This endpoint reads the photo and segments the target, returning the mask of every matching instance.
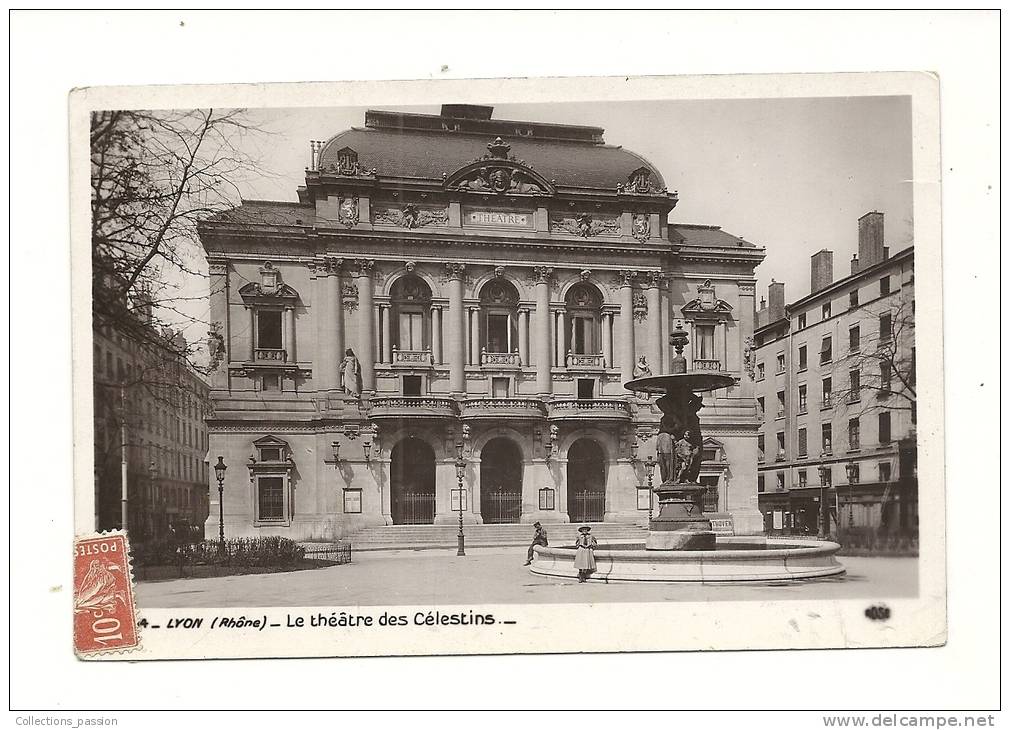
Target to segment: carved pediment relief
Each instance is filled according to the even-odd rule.
[[[695,318],[708,316],[713,317],[719,317],[727,315],[734,309],[728,302],[715,296],[715,289],[712,285],[709,279],[698,287],[698,298],[691,300],[682,307],[682,314]]]
[[[445,176],[444,189],[501,194],[553,195],[555,190],[551,183],[524,161],[508,155],[510,147],[500,136],[488,145],[489,153],[460,168],[451,174]]]
[[[297,291],[279,279],[281,274],[271,262],[266,262],[260,270],[261,280],[248,283],[239,289],[240,296],[248,303],[284,300],[297,300],[299,296]]]

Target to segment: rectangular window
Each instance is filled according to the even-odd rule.
[[[822,404],[822,408],[830,407],[832,403],[832,381],[831,377],[822,378],[822,396],[821,400]]]
[[[696,325],[696,331],[698,354],[698,358],[711,360],[716,359],[714,343],[715,343],[715,325]]]
[[[801,345],[798,350],[798,369],[801,371],[807,369],[807,349],[806,345]]]
[[[798,485],[799,488],[806,488],[808,485],[807,471],[805,469],[797,471]]]
[[[492,380],[492,397],[497,398],[509,398],[509,378],[505,377],[494,377]]]
[[[275,374],[267,374],[262,376],[262,390],[266,392],[272,392],[279,391],[279,376]]]
[[[797,434],[797,439],[798,457],[807,457],[807,428],[799,428]]]
[[[782,472],[776,472],[776,491],[785,491],[785,474]]]
[[[832,452],[832,426],[829,422],[822,424],[822,453],[829,456]]]
[[[402,378],[402,389],[404,397],[418,397],[422,395],[422,377],[419,375],[404,375]]]
[[[798,413],[806,413],[807,409],[807,387],[805,384],[798,386]]]
[[[765,457],[765,438],[763,434],[759,434],[757,438],[758,461],[764,461]]]
[[[849,352],[857,352],[860,348],[860,329],[859,325],[855,325],[849,328]]]
[[[860,449],[860,422],[858,417],[855,418],[850,418],[848,422],[848,447],[850,451]]]
[[[777,447],[776,460],[780,461],[785,459],[785,432],[777,432],[776,437],[777,443]]]
[[[878,467],[879,481],[883,483],[890,482],[891,480],[891,464],[888,462],[879,462]]]
[[[879,316],[879,337],[881,341],[889,341],[892,335],[892,317],[890,313],[885,314]]]
[[[263,521],[279,521],[284,519],[284,496],[283,477],[271,477],[261,476],[257,478],[259,519]]]
[[[797,321],[797,328],[802,329],[806,327],[806,313],[798,314]]]
[[[880,384],[879,388],[882,393],[889,393],[891,389],[891,368],[889,363],[883,360],[879,365],[879,374]]]
[[[257,314],[257,349],[282,349],[282,312],[277,310],[260,310]]]
[[[765,490],[765,479],[764,475],[758,475],[757,480],[757,491],[762,494]]]
[[[577,398],[583,400],[590,400],[594,398],[594,393],[595,379],[578,379],[577,384]]]
[[[832,342],[830,336],[827,336],[822,339],[820,355],[820,364],[826,364],[832,362]]]
[[[784,353],[779,353],[776,360],[777,370],[778,373],[782,373],[785,372],[785,358]]]
[[[760,381],[764,379],[765,375],[765,368],[764,363],[758,363],[756,367],[757,367],[757,371],[756,380]]]
[[[571,317],[571,352],[575,354],[595,354],[594,340],[593,336],[594,328],[594,320],[591,316],[579,315]]]
[[[879,282],[879,288],[881,297],[890,293],[890,276],[886,276],[881,278]]]
[[[398,349],[409,351],[420,351],[424,349],[423,316],[421,312],[401,311],[399,315],[399,333]]]
[[[759,420],[764,420],[765,414],[765,401],[764,397],[758,397],[757,400],[758,411],[757,415]]]
[[[777,408],[776,417],[781,418],[785,416],[786,400],[785,391],[779,391],[777,394]]]
[[[860,464],[852,464],[848,465],[847,470],[848,479],[850,484],[854,484],[859,483],[860,479]]]
[[[830,318],[831,314],[831,303],[827,302],[822,305],[822,319],[826,319]]]
[[[880,444],[886,444],[891,442],[891,412],[882,412],[878,414],[878,439]]]
[[[831,471],[830,467],[824,466],[826,467],[820,467],[819,472],[820,485],[823,487],[830,487],[832,483]]]
[[[487,340],[486,347],[488,352],[501,353],[509,352],[509,323],[510,317],[506,314],[497,314],[489,313],[487,316]]]
[[[854,402],[859,400],[861,383],[860,382],[860,372],[857,368],[849,371],[849,379],[848,402]]]
[[[856,309],[859,305],[859,295],[858,290],[852,290],[849,295],[849,309]]]

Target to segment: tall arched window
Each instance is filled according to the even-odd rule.
[[[480,290],[481,338],[482,351],[491,354],[510,354],[519,351],[518,321],[517,310],[519,299],[518,292],[514,285],[503,279],[497,278],[486,283]]]
[[[602,353],[601,319],[602,297],[600,293],[592,284],[580,283],[572,287],[565,296],[567,327],[565,343],[567,353],[582,355],[595,355]]]
[[[400,277],[392,286],[390,297],[392,308],[393,324],[391,335],[392,344],[400,351],[423,351],[431,348],[430,320],[431,290],[427,283],[415,275]]]

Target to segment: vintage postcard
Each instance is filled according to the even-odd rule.
[[[589,78],[81,89],[71,94],[76,423],[76,650],[82,659],[281,657],[927,646],[946,638],[943,449],[938,80],[926,73],[714,77]]]

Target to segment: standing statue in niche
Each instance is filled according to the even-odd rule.
[[[634,378],[652,376],[652,372],[645,355],[641,355],[635,365],[634,372]]]
[[[656,403],[664,415],[660,423],[660,432],[657,437],[657,456],[663,483],[695,483],[700,470],[701,434],[698,412],[702,406],[702,397],[689,391],[678,398],[669,393],[658,399]]]
[[[345,352],[345,356],[342,362],[340,371],[341,375],[341,385],[343,392],[356,398],[360,398],[361,389],[360,364],[352,349],[348,348]]]

